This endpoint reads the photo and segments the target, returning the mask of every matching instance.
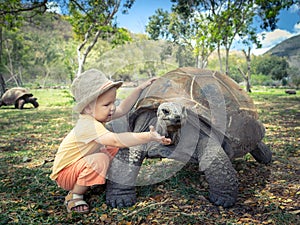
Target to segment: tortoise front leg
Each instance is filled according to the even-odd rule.
[[[138,149],[131,148],[129,149],[121,149],[117,154],[113,160],[109,169],[108,178],[106,186],[106,201],[108,205],[114,208],[119,207],[119,208],[131,206],[135,204],[137,200],[136,199],[135,181],[139,171],[143,158],[142,154],[134,163],[131,158],[130,160],[133,151],[141,151]]]
[[[209,197],[210,201],[216,205],[220,205],[224,207],[229,207],[234,205],[236,201],[238,192],[238,182],[236,172],[232,165],[232,164],[219,142],[215,138],[203,137],[199,142],[197,147],[199,164],[199,170],[204,172],[207,181],[209,185]]]
[[[15,108],[18,109],[23,109],[26,102],[26,100],[22,98],[18,99],[15,103]]]
[[[140,145],[125,149],[121,149],[117,154],[113,160],[111,164],[110,168],[108,172],[108,177],[106,189],[106,201],[109,206],[114,207],[126,207],[134,205],[136,202],[136,192],[135,187],[136,179],[140,169],[140,167],[147,153],[144,151],[145,145]],[[129,131],[126,120],[117,120],[112,122],[112,124],[108,127],[115,132],[122,132]],[[141,120],[140,122],[136,121],[137,124],[142,124],[144,127],[139,126],[135,126],[134,132],[141,132],[149,128],[143,124],[147,121]]]

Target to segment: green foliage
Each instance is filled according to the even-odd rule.
[[[70,15],[69,20],[72,26],[77,38],[80,42],[77,48],[78,60],[78,64],[77,75],[81,74],[84,70],[84,67],[88,56],[95,45],[98,41],[98,39],[102,39],[112,43],[114,47],[119,44],[123,44],[131,40],[130,37],[129,32],[124,29],[120,29],[114,24],[114,20],[115,16],[119,9],[121,1],[117,0],[110,1],[110,0],[101,1],[95,0],[90,0],[88,1],[69,1],[69,11]],[[123,7],[127,8],[132,6],[134,0],[127,0],[122,3],[124,3]]]
[[[21,26],[24,21],[30,21],[30,19],[37,15],[41,15],[42,14],[46,11],[47,7],[47,2],[49,1],[29,0],[0,0],[1,5],[0,18],[0,27],[4,27],[10,30],[18,27]]]
[[[12,30],[3,29],[3,52],[2,61],[4,66],[1,69],[8,87],[19,85],[24,85],[27,83],[32,83],[36,86],[62,85],[69,82],[67,74],[73,73],[71,61],[75,51],[74,44],[70,40],[72,36],[70,25],[59,16],[52,14],[46,14],[43,16],[36,16],[29,25],[26,21],[21,28]],[[69,54],[72,49],[73,53]]]
[[[170,13],[158,10],[158,14],[153,15],[154,23],[149,22],[149,27],[154,29],[152,38],[157,39],[159,35],[173,41],[177,38],[178,42],[183,40],[180,35],[184,35],[187,41],[190,37],[192,44],[196,40],[197,45],[193,48],[185,42],[181,42],[180,45],[164,41],[150,42],[145,34],[130,34],[127,30],[115,27],[113,23],[106,26],[97,26],[102,31],[101,38],[93,47],[85,63],[85,69],[93,67],[104,70],[113,79],[135,80],[155,75],[159,76],[170,70],[179,66],[198,66],[194,55],[199,55],[198,67],[203,61],[205,65],[205,56],[214,48],[213,37],[222,38],[221,34],[211,21],[213,18],[200,14],[194,20],[190,20],[189,14],[179,13],[188,10],[193,13],[202,7],[186,4],[185,8],[177,9]],[[14,25],[14,29],[3,28],[3,54],[0,69],[8,88],[13,86],[20,85],[31,87],[67,86],[72,82],[78,68],[76,52],[84,33],[88,28],[83,19],[87,19],[92,22],[90,15],[97,16],[96,10],[89,14],[82,11],[77,7],[72,15],[61,16],[51,13],[35,16],[30,22],[22,21],[22,26],[18,28]],[[229,60],[232,64],[230,67],[231,75],[237,82],[241,82],[241,76],[237,71],[237,67],[244,67],[245,63],[235,59],[232,53]],[[296,86],[299,80],[296,72],[289,71],[287,81]],[[208,67],[219,71],[218,62],[213,55]],[[69,21],[75,22],[74,29],[78,28],[77,34],[72,31]],[[156,25],[160,21],[164,31],[160,31]],[[95,1],[91,1],[91,4],[105,4]],[[5,1],[7,7],[13,0]],[[102,13],[108,16],[109,10]],[[102,17],[98,15],[98,19],[102,22]],[[225,63],[225,57],[220,60]],[[195,22],[194,26],[189,22]],[[190,25],[184,27],[185,23]],[[224,18],[230,16],[226,14]],[[87,1],[79,1],[82,3]]]
[[[2,45],[2,62],[5,67],[3,68],[2,66],[2,71],[7,71],[11,76],[11,82],[17,83],[15,84],[18,85],[22,85],[22,78],[19,74],[18,76],[18,71],[28,68],[28,66],[26,62],[29,58],[30,50],[29,46],[26,45],[25,39],[23,34],[19,32],[19,29],[15,29],[15,31],[7,30],[3,28],[3,37],[4,37]]]
[[[83,0],[55,1],[48,5],[48,0],[43,1],[35,0],[31,0],[19,1],[11,0],[3,2],[3,8],[1,0],[1,10],[0,15],[5,17],[0,19],[1,27],[7,28],[9,31],[23,24],[23,19],[30,18],[30,22],[34,21],[42,29],[50,31],[46,39],[32,32],[29,40],[37,42],[31,47],[38,55],[33,55],[31,63],[40,65],[35,67],[36,71],[32,71],[36,77],[41,77],[42,81],[38,81],[43,87],[47,81],[48,83],[49,77],[53,78],[52,72],[54,71],[57,75],[54,79],[61,78],[63,74],[69,74],[74,73],[74,67],[71,59],[63,62],[62,56],[63,57],[70,52],[67,49],[66,54],[61,54],[61,48],[57,52],[55,48],[49,48],[49,45],[54,46],[62,41],[49,38],[53,35],[52,31],[56,29],[50,25],[56,25],[47,21],[49,14],[45,16],[38,16],[43,13],[52,5],[61,7],[68,16],[65,17],[71,24],[78,40],[82,41],[77,48],[78,59],[78,66],[77,73],[81,73],[87,57],[94,45],[96,44],[99,37],[112,43],[112,47],[126,42],[131,40],[129,32],[124,29],[117,28],[113,22],[115,15],[118,11],[121,3],[119,0],[113,1],[87,1]],[[10,62],[11,68],[0,68],[3,70],[9,70],[11,77],[24,77],[19,68],[15,65],[16,59],[10,58]],[[135,0],[127,0],[122,2],[125,11],[131,7]],[[1,72],[1,89],[4,89],[4,80]],[[59,81],[66,84],[66,79],[64,78]],[[62,62],[60,65],[53,65],[57,62]],[[43,43],[42,47],[36,43]],[[0,59],[2,59],[2,52],[0,52]],[[72,74],[69,77],[72,82]],[[16,85],[22,85],[18,81]],[[54,13],[54,19],[57,17]]]
[[[279,14],[280,10],[291,7],[293,4],[299,4],[299,2],[297,3],[297,1],[293,0],[274,0],[270,1],[266,0],[256,0],[253,2],[259,6],[257,9],[257,13],[261,18],[263,23],[259,26],[263,29],[269,29],[273,30],[277,28],[276,24],[278,20],[277,15]]]
[[[112,1],[100,1],[96,0],[82,1],[71,0],[73,1],[69,1],[68,8],[69,6],[69,15],[68,19],[73,28],[74,33],[76,34],[78,39],[82,41],[86,38],[85,35],[88,34],[94,34],[100,31],[103,39],[109,34],[113,34],[116,32],[120,32],[120,37],[124,34],[124,30],[118,30],[113,23],[113,19],[120,6],[120,1],[116,0]],[[123,12],[131,8],[135,0],[127,0],[122,2],[123,6]]]
[[[270,29],[275,29],[278,15],[280,10],[288,7],[292,5],[294,1],[285,1],[282,5],[279,0],[273,1],[262,0],[256,1],[234,1],[236,0],[228,1],[219,0],[217,1],[201,1],[203,0],[192,1],[172,0],[173,5],[170,13],[160,9],[156,11],[154,15],[150,17],[146,30],[152,39],[164,38],[178,43],[191,50],[195,55],[197,62],[197,67],[206,67],[208,57],[214,49],[220,50],[222,46],[226,49],[225,64],[227,73],[229,73],[229,51],[234,40],[238,35],[242,43],[246,45],[253,43],[260,47],[259,39],[256,34],[256,29],[253,25],[254,17],[264,30]],[[220,68],[222,71],[222,66],[220,63]]]
[[[300,85],[300,69],[295,67],[291,67],[288,72],[290,80],[291,85],[293,85],[297,87],[299,87]]]
[[[130,81],[136,81],[140,78],[145,78],[153,76],[160,76],[168,71],[177,67],[175,60],[174,52],[172,49],[171,55],[166,56],[166,58],[162,61],[162,55],[164,55],[165,47],[170,45],[164,41],[140,40],[133,36],[134,41],[125,45],[121,45],[105,52],[101,55],[93,57],[95,61],[92,66],[101,70],[105,73],[111,78],[116,79],[120,79]],[[87,63],[90,64],[90,61]]]
[[[154,12],[156,13],[150,17],[149,18],[149,22],[146,28],[147,33],[149,34],[151,39],[156,40],[157,40],[161,37],[168,39],[169,37],[169,29],[170,19],[169,14],[168,12],[163,10],[164,9],[158,9]]]
[[[289,75],[288,74],[289,65],[285,58],[272,55],[263,55],[265,56],[260,56],[254,57],[253,64],[253,69],[254,73],[258,74],[262,74],[270,77],[275,80],[281,80]]]
[[[177,51],[176,54],[176,60],[178,63],[178,65],[179,67],[190,66],[194,67],[196,63],[192,53],[189,49],[184,47],[185,46],[179,46]]]
[[[260,74],[252,74],[251,77],[251,84],[254,85],[268,86],[272,86],[273,83],[274,85],[274,81],[270,78],[272,77]]]
[[[173,8],[173,11],[170,13],[161,9],[156,10],[155,14],[151,16],[149,22],[146,27],[146,30],[152,39],[157,40],[160,38],[163,38],[179,45],[177,56],[177,60],[180,66],[185,66],[189,65],[198,66],[196,61],[202,68],[206,66],[208,57],[215,48],[215,43],[209,39],[209,37],[213,38],[210,31],[213,29],[209,20],[204,15],[200,14],[194,17],[188,18],[181,14]],[[197,59],[190,60],[191,56],[193,56]]]

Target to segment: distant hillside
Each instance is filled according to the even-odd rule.
[[[299,68],[300,66],[300,35],[298,35],[293,37],[292,37],[280,43],[265,53],[266,54],[270,54],[283,57],[286,57],[291,67],[295,67]]]

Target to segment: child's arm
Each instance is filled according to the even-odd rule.
[[[115,133],[111,132],[107,133],[96,139],[97,142],[102,144],[104,145],[117,147],[121,148],[125,147],[129,147],[142,144],[149,143],[147,142],[154,141],[159,142],[165,145],[167,145],[171,143],[171,139],[162,136],[156,132],[153,126],[150,126],[150,132],[132,133],[128,132],[122,133]]]
[[[134,89],[132,93],[125,99],[124,99],[116,109],[115,114],[114,112],[113,119],[114,119],[118,118],[128,113],[133,106],[136,102],[139,96],[143,89],[144,89],[153,83],[157,78],[152,78],[147,81],[143,83]]]

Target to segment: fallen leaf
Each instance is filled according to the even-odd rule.
[[[108,217],[108,215],[106,214],[102,214],[100,218],[100,220],[104,222],[104,220],[105,222]]]

